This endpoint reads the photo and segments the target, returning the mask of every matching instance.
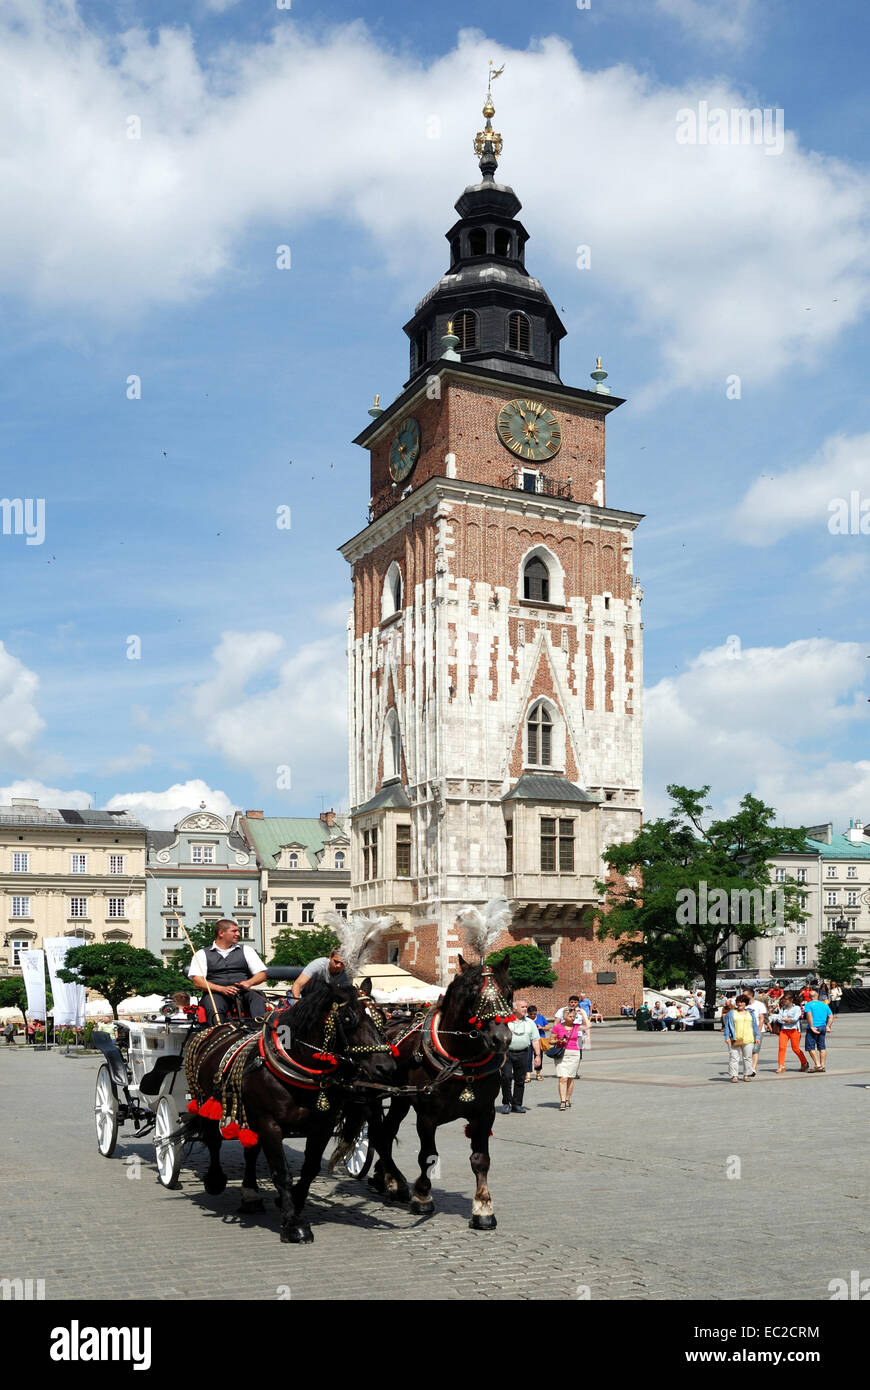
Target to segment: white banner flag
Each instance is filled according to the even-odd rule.
[[[26,1014],[29,1019],[46,1021],[45,959],[43,949],[27,949],[19,952],[19,960],[27,995],[27,1007]]]
[[[64,968],[67,952],[73,948],[87,944],[86,940],[72,937],[44,938],[43,942],[54,1001],[53,1015],[55,1027],[67,1025],[84,1026],[85,1020],[86,992],[84,986],[68,983],[57,978],[57,971]]]

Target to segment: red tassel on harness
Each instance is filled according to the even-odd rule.
[[[477,1016],[471,1016],[468,1021],[471,1026],[477,1024]]]
[[[221,1128],[220,1133],[222,1137],[227,1140],[233,1140],[238,1138],[241,1132],[240,1127],[236,1121],[231,1121],[228,1125]]]
[[[390,1042],[390,1052],[393,1058],[399,1058],[400,1054],[399,1048],[394,1044]]]
[[[202,1118],[209,1120],[220,1120],[222,1113],[222,1108],[219,1102],[210,1097],[199,1109],[199,1113]]]
[[[238,1138],[243,1147],[254,1147],[259,1141],[258,1134],[254,1131],[248,1128],[240,1128]]]
[[[197,1114],[199,1110],[198,1102],[193,1098],[187,1105],[187,1111],[193,1114]]]

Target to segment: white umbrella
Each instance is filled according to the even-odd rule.
[[[164,1002],[165,995],[153,994],[149,996],[134,996],[123,1001],[118,1007],[118,1014],[139,1013],[151,1013],[159,1011]]]
[[[106,1001],[102,999],[96,999],[88,1002],[86,1006],[86,1017],[91,1018],[109,1018],[113,1017],[111,1005]]]
[[[21,1010],[15,1007],[0,1008],[0,1022],[6,1023],[11,1020],[24,1022],[24,1016]]]

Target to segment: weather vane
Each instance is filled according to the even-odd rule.
[[[491,119],[495,112],[492,98],[491,83],[505,72],[505,64],[496,70],[490,58],[487,97],[482,111],[487,121],[484,130],[477,133],[474,142],[474,150],[481,163],[481,169],[484,174],[491,176],[494,172],[503,147],[502,135],[492,129]]]

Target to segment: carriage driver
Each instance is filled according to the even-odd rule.
[[[263,996],[252,988],[267,979],[265,965],[250,945],[239,943],[240,927],[235,921],[223,919],[216,924],[214,945],[194,953],[188,973],[195,988],[201,992],[201,1001],[205,1009],[207,1022],[225,1022],[229,1016],[235,1016],[237,999],[243,1014],[253,1018],[263,1017],[266,1011]],[[219,1018],[214,1020],[209,993],[210,988]]]

